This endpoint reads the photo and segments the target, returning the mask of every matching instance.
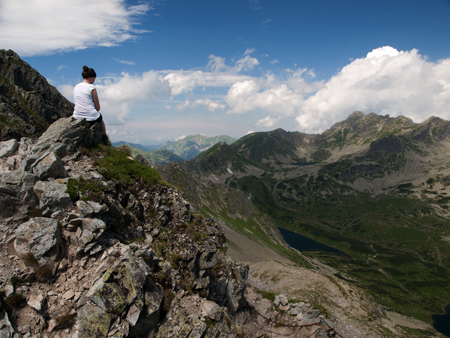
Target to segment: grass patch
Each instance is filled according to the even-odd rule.
[[[73,202],[75,202],[80,199],[84,201],[88,201],[89,200],[101,203],[103,194],[105,188],[101,182],[92,180],[86,180],[81,177],[78,179],[69,179],[67,186],[66,194],[67,192],[71,198]]]
[[[260,293],[262,297],[271,301],[272,302],[276,301],[275,300],[276,294],[272,292],[268,292],[260,290],[257,291]]]
[[[129,149],[125,147],[118,148],[110,147],[100,147],[101,151],[98,155],[104,155],[97,158],[96,163],[100,170],[100,172],[107,180],[116,180],[126,187],[133,186],[137,181],[141,181],[144,183],[149,185],[162,184],[161,176],[156,170],[130,158],[132,157]]]

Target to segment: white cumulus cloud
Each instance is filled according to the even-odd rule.
[[[135,17],[146,13],[151,7],[147,4],[141,4],[134,6],[127,6],[124,0],[98,0],[94,1],[86,0],[67,1],[57,0],[2,0],[0,4],[0,45],[4,48],[13,50],[22,56],[49,54],[83,49],[95,46],[114,46],[128,40],[137,38],[137,34],[144,32],[133,28]]]
[[[357,110],[382,114],[388,114],[392,116],[405,115],[420,123],[432,115],[450,119],[450,112],[448,108],[450,104],[450,59],[445,59],[434,63],[428,61],[414,49],[410,51],[398,51],[391,47],[385,46],[369,52],[366,57],[354,60],[328,81],[313,95],[306,99],[301,105],[297,121],[302,130],[311,131],[321,131],[328,127],[335,122],[343,120],[352,112]]]
[[[244,51],[244,55],[248,55],[254,52],[255,50],[255,48],[247,48],[245,52]]]
[[[100,79],[99,83],[95,85],[98,92],[101,106],[101,110],[107,112],[108,122],[112,124],[122,124],[126,122],[129,117],[130,112],[133,105],[140,102],[150,102],[169,97],[170,95],[170,87],[168,82],[156,71],[150,71],[137,75],[133,75],[123,72],[119,78],[115,79]],[[68,87],[64,87],[64,94],[68,91]]]
[[[176,109],[179,111],[185,110],[187,108],[194,108],[199,106],[203,106],[209,111],[213,112],[219,109],[225,109],[225,104],[221,103],[221,101],[208,99],[199,99],[192,101],[186,100],[182,103],[178,105],[177,105]]]
[[[187,137],[186,135],[182,135],[178,137],[174,140],[177,141],[178,141],[182,140]]]
[[[269,116],[266,117],[259,120],[256,124],[256,126],[261,127],[270,128],[274,125],[279,121],[280,117],[274,118],[269,115]]]

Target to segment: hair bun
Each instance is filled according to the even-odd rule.
[[[91,77],[96,77],[96,73],[95,73],[94,69],[90,68],[86,66],[83,66],[83,70],[82,75],[83,79]]]

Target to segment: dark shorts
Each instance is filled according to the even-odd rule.
[[[96,123],[101,123],[102,121],[102,116],[99,112],[100,116],[95,120],[91,121],[87,121],[91,127],[93,125]]]

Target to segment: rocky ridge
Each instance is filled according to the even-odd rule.
[[[178,190],[160,182],[146,183],[138,179],[128,185],[116,179],[110,179],[107,170],[100,168],[94,157],[105,158],[112,147],[92,148],[100,143],[102,132],[97,124],[90,128],[85,121],[66,118],[54,122],[39,139],[25,138],[0,142],[0,258],[0,291],[0,337],[242,337],[279,336],[302,337],[326,337],[333,323],[328,321],[308,304],[295,305],[280,311],[253,288],[247,288],[248,266],[234,261],[225,255],[226,247],[224,235],[214,219],[198,215]],[[80,189],[87,181],[91,184],[87,190]],[[127,165],[139,162],[127,157]]]
[[[52,123],[62,117],[69,117],[73,112],[73,104],[60,94],[57,89],[50,85],[45,78],[19,57],[16,53],[11,50],[0,50],[0,142],[14,138],[19,141],[21,137],[39,137],[48,127]]]

